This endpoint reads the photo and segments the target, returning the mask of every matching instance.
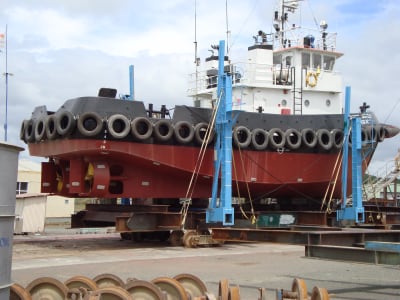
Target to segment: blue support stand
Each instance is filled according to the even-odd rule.
[[[215,126],[216,128],[216,135],[214,165],[214,174],[213,181],[212,196],[209,207],[206,212],[206,223],[222,222],[223,226],[229,226],[234,224],[234,210],[232,206],[232,80],[230,74],[224,73],[225,41],[220,41],[219,46],[219,58],[218,75],[217,96],[219,99],[219,104],[217,109]],[[221,174],[221,181],[220,196],[218,200],[217,196],[218,190],[219,174]]]
[[[362,156],[361,149],[362,151],[361,130],[361,119],[359,115],[351,119],[349,111],[350,109],[350,97],[351,91],[350,87],[346,87],[345,102],[345,124],[344,128],[345,132],[345,139],[343,156],[342,177],[342,192],[343,200],[341,205],[341,209],[337,211],[337,221],[346,220],[351,220],[357,223],[364,223],[364,208],[362,202]],[[351,123],[352,149],[352,206],[346,206],[347,192],[348,156],[349,137],[348,134],[349,123]]]
[[[130,91],[129,100],[135,100],[134,85],[134,67],[135,66],[131,65],[129,67],[129,75]]]

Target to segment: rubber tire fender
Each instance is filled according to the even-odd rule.
[[[285,134],[282,129],[278,128],[273,128],[269,130],[269,144],[273,149],[277,149],[282,148],[285,146]]]
[[[45,117],[40,117],[35,123],[34,135],[35,139],[36,142],[40,142],[41,140],[45,139],[46,135],[46,126]]]
[[[23,120],[21,124],[20,130],[20,134],[19,136],[20,140],[25,141],[23,142],[27,143],[25,136],[25,131],[26,131],[29,120]]]
[[[337,149],[341,149],[343,147],[344,141],[344,134],[343,130],[336,128],[331,131],[331,132],[333,147]]]
[[[301,134],[298,130],[293,128],[290,128],[285,131],[285,138],[287,147],[292,150],[296,150],[300,148],[302,143],[302,139]]]
[[[130,121],[125,115],[121,114],[114,114],[109,117],[107,121],[107,129],[111,136],[117,139],[122,139],[126,137],[129,133],[131,129],[130,125]]]
[[[309,148],[314,148],[317,144],[318,142],[316,133],[313,129],[309,128],[305,128],[301,130],[301,134],[302,140],[303,145],[304,145]]]
[[[103,121],[101,117],[98,113],[94,112],[86,112],[81,115],[80,115],[78,119],[77,126],[78,129],[81,134],[87,137],[92,137],[98,135],[103,129]],[[88,121],[94,122],[95,127],[91,124],[87,124]],[[90,127],[89,128],[86,126],[91,125]]]
[[[233,129],[233,137],[234,145],[239,148],[241,149],[245,149],[246,148],[250,145],[251,141],[251,133],[249,129],[247,127],[243,126],[238,126]]]
[[[58,133],[56,127],[56,117],[54,114],[46,116],[45,125],[46,135],[49,140],[53,140],[57,138],[58,137]]]
[[[182,144],[186,144],[190,143],[193,139],[194,135],[194,129],[192,125],[187,121],[180,121],[175,124],[174,129],[174,136],[178,143]]]
[[[329,150],[331,149],[333,145],[332,136],[329,130],[327,129],[321,128],[323,129],[318,129],[316,134],[317,134],[318,145],[323,149],[328,151]]]
[[[256,128],[252,130],[251,135],[251,144],[254,149],[257,150],[261,151],[266,149],[268,146],[269,139],[269,135],[268,131],[265,130],[260,128]]]
[[[35,138],[34,136],[35,126],[35,121],[33,119],[29,119],[26,125],[24,134],[25,140],[28,143],[34,142]]]
[[[65,110],[60,113],[56,115],[56,127],[57,133],[61,136],[67,136],[71,134],[75,128],[76,126],[76,120],[74,116],[70,111]]]
[[[194,126],[194,139],[197,144],[202,145],[203,141],[205,137],[205,134],[209,125],[205,122],[200,122]],[[213,140],[215,135],[215,131],[213,129],[210,134],[210,139],[209,137],[208,144],[210,144]]]
[[[148,118],[144,117],[135,117],[131,122],[131,132],[134,138],[135,138],[141,141],[145,140],[150,138],[153,132],[153,125],[151,121]]]
[[[375,129],[377,136],[378,143],[379,142],[383,142],[385,138],[385,128],[381,125],[377,125],[376,124]]]
[[[172,137],[174,133],[174,129],[172,123],[169,121],[165,119],[159,119],[154,125],[153,130],[153,134],[156,139],[161,142],[165,142],[169,141]]]

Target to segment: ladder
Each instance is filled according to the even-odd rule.
[[[302,85],[303,79],[303,72],[301,72],[301,79],[300,88],[296,87],[296,76],[295,67],[291,67],[291,80],[293,83],[293,87],[292,91],[293,95],[293,114],[298,115],[302,115],[303,97],[303,83]]]

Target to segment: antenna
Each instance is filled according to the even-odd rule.
[[[195,7],[194,30],[195,42],[194,40],[195,48],[195,59],[194,63],[196,64],[196,70],[199,63],[197,53],[197,21],[197,0],[195,0]]]
[[[226,51],[228,58],[229,56],[229,37],[230,33],[229,29],[228,14],[228,0],[226,0]]]
[[[7,143],[7,137],[8,117],[8,78],[9,76],[13,76],[13,74],[8,72],[8,59],[7,55],[8,49],[8,32],[7,25],[6,23],[5,36],[5,73],[2,74],[5,76],[6,93],[5,112],[5,121],[4,126],[5,136],[5,140]]]
[[[194,28],[194,33],[195,39],[194,43],[195,47],[195,58],[194,62],[196,67],[195,68],[195,72],[196,90],[196,100],[198,100],[198,67],[200,63],[200,59],[198,57],[197,37],[197,0],[195,0],[195,9]]]

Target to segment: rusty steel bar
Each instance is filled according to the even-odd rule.
[[[252,229],[218,228],[213,228],[212,233],[213,239],[229,241],[246,241],[273,242],[306,245],[329,245],[352,246],[356,244],[361,244],[367,241],[386,241],[395,242],[400,240],[400,230],[377,230],[361,229],[330,231],[312,231],[278,230]]]

